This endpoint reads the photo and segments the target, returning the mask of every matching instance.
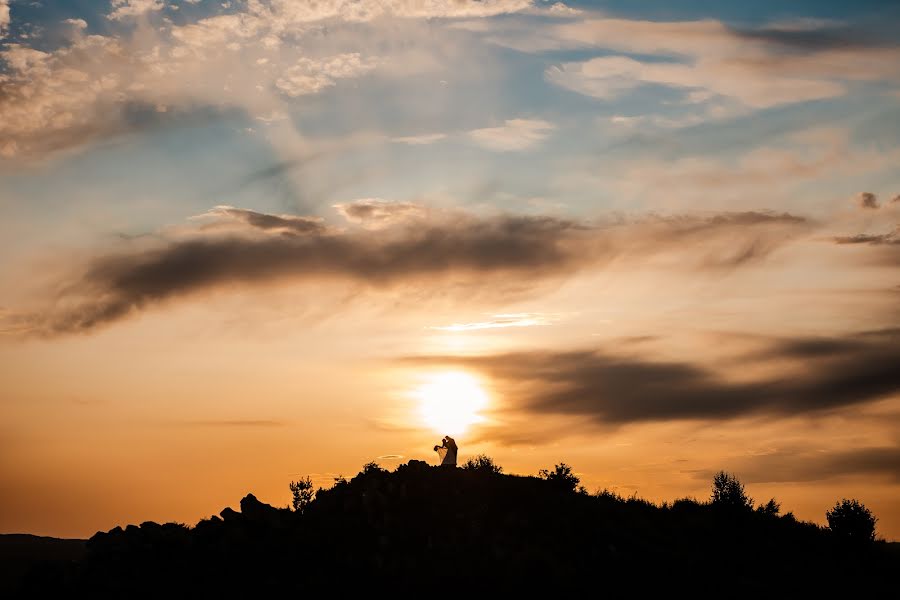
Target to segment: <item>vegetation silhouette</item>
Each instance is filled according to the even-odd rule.
[[[570,466],[562,462],[536,476],[508,475],[488,456],[470,458],[461,469],[438,468],[414,459],[390,472],[371,462],[350,480],[342,479],[306,500],[311,484],[309,478],[291,484],[296,509],[271,507],[250,494],[240,501],[240,512],[229,508],[192,526],[148,522],[98,533],[87,542],[85,555],[77,561],[44,563],[32,569],[19,588],[23,595],[63,593],[96,597],[118,597],[307,594],[312,590],[343,594],[351,590],[383,590],[405,596],[455,588],[513,591],[669,593],[682,589],[700,594],[733,591],[774,595],[847,592],[856,595],[876,591],[893,582],[900,562],[897,545],[850,533],[862,542],[851,546],[843,542],[842,516],[860,513],[860,509],[835,507],[831,529],[780,515],[777,501],[754,508],[735,475],[715,476],[711,502],[685,498],[657,505],[634,496],[626,499],[609,490],[588,494]]]
[[[841,499],[833,508],[826,512],[826,517],[829,529],[846,541],[856,544],[870,542],[875,539],[875,527],[877,519],[866,507],[854,499]]]
[[[716,506],[723,507],[728,507],[738,509],[752,509],[753,505],[753,499],[746,494],[744,486],[735,475],[723,471],[719,471],[714,475],[712,488],[711,503]]]

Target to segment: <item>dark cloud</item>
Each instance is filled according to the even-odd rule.
[[[406,217],[374,230],[369,228],[347,230],[328,227],[319,218],[268,214],[223,205],[201,216],[205,221],[197,228],[179,229],[151,239],[124,242],[80,266],[68,267],[69,272],[81,272],[80,278],[61,286],[54,305],[47,310],[19,317],[18,327],[45,334],[87,331],[156,303],[226,285],[261,285],[284,281],[338,280],[384,287],[400,282],[471,281],[495,289],[499,282],[485,275],[504,275],[502,281],[531,286],[543,280],[568,276],[580,269],[599,266],[613,258],[683,253],[700,268],[730,268],[764,257],[789,238],[794,228],[807,224],[804,219],[786,214],[738,213],[705,217],[655,217],[627,224],[601,225],[546,216],[497,215],[481,217],[456,211],[432,213],[419,206],[415,212],[404,204],[389,208],[385,202],[376,207],[378,213],[402,212]]]
[[[286,215],[273,215],[246,209],[237,208],[229,206],[217,206],[207,213],[207,215],[217,217],[225,217],[264,231],[281,231],[287,233],[299,234],[324,233],[326,228],[321,218]]]
[[[900,238],[897,231],[886,234],[859,234],[851,236],[837,236],[833,238],[834,242],[842,245],[863,244],[875,245],[890,244],[900,244]]]
[[[871,265],[895,267],[900,266],[900,227],[891,232],[882,234],[858,234],[850,236],[837,236],[832,238],[833,242],[839,245],[863,245],[873,247],[863,255],[864,262]]]
[[[748,357],[748,364],[777,366],[779,375],[736,382],[707,365],[683,361],[659,361],[631,354],[620,354],[612,351],[526,352],[474,357],[423,357],[409,360],[431,364],[452,364],[480,371],[492,379],[519,411],[584,417],[598,424],[613,424],[680,419],[718,420],[757,414],[785,415],[814,413],[878,400],[900,391],[900,335],[894,329],[843,338],[780,340],[770,342],[763,356]],[[788,375],[783,371],[786,366],[793,367]]]
[[[742,29],[734,30],[735,35],[746,40],[759,41],[778,46],[785,50],[806,53],[836,50],[852,50],[897,47],[896,38],[873,30],[843,25],[835,26],[819,26],[769,27],[750,29]]]
[[[857,195],[856,199],[858,204],[860,208],[869,209],[875,209],[879,208],[879,206],[876,194],[869,192],[862,192]]]
[[[879,477],[888,479],[896,483],[900,483],[900,446],[878,446],[839,451],[780,451],[745,459],[737,465],[743,479],[749,483],[811,482],[849,476]]]

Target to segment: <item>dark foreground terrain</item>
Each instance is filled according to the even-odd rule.
[[[265,505],[249,494],[240,502],[240,513],[231,509],[195,525],[143,523],[96,534],[81,549],[76,540],[65,549],[55,548],[55,560],[31,561],[25,574],[10,582],[20,595],[59,593],[108,597],[186,596],[271,597],[277,592],[297,596],[312,592],[378,591],[395,595],[436,597],[454,591],[584,591],[596,596],[620,591],[635,594],[684,591],[707,595],[846,593],[857,595],[895,589],[900,566],[897,544],[881,542],[850,543],[819,526],[772,513],[686,500],[663,506],[603,493],[592,496],[554,480],[497,474],[488,469],[441,469],[413,461],[391,473],[370,465],[353,479],[323,491],[301,512]]]

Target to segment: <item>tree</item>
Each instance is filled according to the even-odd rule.
[[[290,486],[292,494],[292,507],[295,512],[303,513],[305,509],[312,501],[315,494],[311,480],[308,476],[296,482],[291,481]]]
[[[546,469],[539,470],[539,476],[543,479],[549,482],[563,491],[572,492],[576,491],[580,483],[580,479],[575,475],[571,467],[564,463],[555,464],[554,470],[550,471]]]
[[[735,475],[722,471],[720,471],[714,475],[712,488],[711,501],[713,505],[747,509],[752,509],[753,505],[753,499],[745,494],[744,486]]]
[[[471,458],[470,458],[463,464],[462,469],[497,474],[502,473],[503,468],[495,463],[493,459],[485,454],[480,454]]]
[[[761,504],[756,508],[756,512],[770,515],[777,516],[780,512],[781,505],[772,497],[765,505]]]
[[[360,474],[367,475],[374,473],[383,473],[387,471],[384,469],[374,461],[370,461],[364,465]]]
[[[826,512],[829,529],[837,535],[846,540],[856,542],[872,542],[875,538],[875,526],[877,519],[868,508],[855,499],[841,499],[833,508]]]

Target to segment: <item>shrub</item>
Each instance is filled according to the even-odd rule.
[[[846,540],[857,542],[869,542],[875,539],[875,526],[877,519],[863,504],[854,499],[841,499],[833,508],[826,512],[829,529],[837,535]]]
[[[580,479],[575,475],[571,467],[564,463],[558,463],[551,472],[546,469],[539,470],[539,476],[543,479],[549,482],[563,491],[572,492],[576,491],[580,483]]]
[[[292,507],[294,511],[302,513],[305,509],[312,501],[315,494],[311,480],[308,476],[296,482],[291,481],[290,486],[292,494]]]
[[[463,464],[462,468],[468,470],[498,474],[502,473],[503,468],[495,463],[492,458],[484,454],[480,454],[471,458],[470,458]]]
[[[726,506],[737,508],[752,509],[753,503],[753,499],[746,495],[744,486],[735,475],[720,470],[713,478],[711,501],[713,505]]]

